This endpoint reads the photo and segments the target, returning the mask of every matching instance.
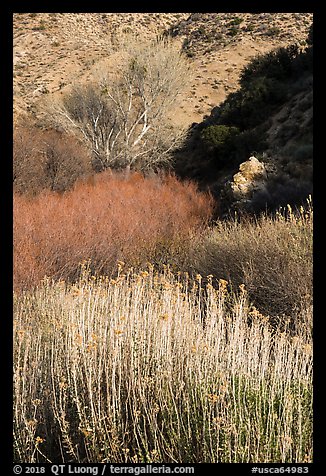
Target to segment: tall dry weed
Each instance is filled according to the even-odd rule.
[[[312,305],[313,223],[313,212],[312,205],[309,198],[307,207],[294,211],[289,205],[286,209],[278,211],[275,216],[263,215],[258,218],[249,217],[240,221],[234,220],[218,222],[207,232],[205,238],[195,245],[193,264],[195,270],[204,275],[212,274],[217,277],[227,279],[236,287],[244,282],[251,298],[262,311],[272,317],[278,318],[283,317],[293,319],[307,309],[309,313]]]
[[[309,324],[300,334],[292,336],[288,329],[276,329],[269,325],[268,319],[249,304],[246,289],[242,286],[235,294],[228,292],[226,280],[217,282],[209,276],[205,290],[205,323],[202,319],[203,303],[198,297],[203,286],[201,275],[194,281],[172,275],[167,267],[163,274],[155,273],[153,266],[137,274],[119,267],[119,276],[114,279],[93,277],[85,264],[81,279],[74,286],[46,281],[33,293],[22,293],[15,296],[14,342],[14,445],[16,462],[50,462],[179,463],[252,462],[269,463],[303,463],[312,461],[312,342]]]

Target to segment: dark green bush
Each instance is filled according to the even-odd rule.
[[[294,60],[299,54],[299,49],[297,45],[291,45],[287,47],[282,47],[265,54],[259,55],[250,61],[250,62],[242,71],[240,78],[240,82],[241,86],[245,86],[251,83],[254,78],[261,77],[272,78],[280,80],[285,80],[289,78],[293,71],[292,65]]]
[[[252,32],[250,31],[254,31],[255,27],[254,24],[250,23],[245,27],[245,31]]]
[[[219,121],[229,125],[233,125],[243,130],[254,127],[263,121],[276,109],[277,105],[286,99],[288,91],[287,85],[273,78],[259,77],[252,78],[252,79],[247,85],[236,92],[230,94],[226,100],[221,106]]]
[[[227,34],[227,35],[232,36],[236,36],[238,34],[239,30],[240,29],[236,26],[231,26],[228,31]]]
[[[268,31],[264,34],[267,36],[275,36],[279,35],[281,31],[280,28],[274,26],[267,30]]]
[[[229,26],[235,26],[240,24],[245,20],[241,19],[243,18],[238,17],[234,18],[234,19],[230,21]]]
[[[237,127],[221,125],[212,125],[205,128],[201,133],[201,138],[208,146],[217,147],[224,145],[228,141],[232,138],[239,133],[239,129]]]
[[[241,163],[244,159],[245,160],[251,155],[265,150],[267,146],[266,137],[266,128],[261,126],[256,127],[256,128],[248,130],[242,132],[234,138],[233,143],[234,152],[237,163]]]
[[[265,150],[267,146],[266,139],[266,128],[261,126],[256,128],[240,132],[238,128],[233,126],[219,125],[212,125],[202,130],[200,136],[202,140],[207,148],[207,156],[211,155],[210,165],[215,172],[225,165],[229,167],[236,167],[242,162],[248,159],[249,156]]]

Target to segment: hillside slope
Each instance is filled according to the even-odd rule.
[[[188,126],[193,122],[200,122],[211,109],[225,99],[228,93],[237,90],[240,71],[252,57],[270,50],[278,46],[285,46],[294,41],[304,42],[312,19],[312,14],[288,13],[263,13],[259,14],[231,13],[177,13],[173,14],[157,13],[27,13],[14,15],[14,103],[15,119],[26,114],[37,116],[45,97],[63,93],[72,83],[89,79],[100,65],[110,56],[110,42],[117,33],[131,31],[142,36],[153,36],[168,32],[177,40],[189,57],[194,69],[194,76],[192,81],[172,119],[181,126]]]
[[[187,86],[169,119],[179,128],[186,128],[189,132],[184,148],[175,154],[175,170],[180,177],[196,180],[204,190],[209,188],[226,209],[235,201],[229,189],[243,189],[244,184],[234,184],[234,180],[247,181],[241,174],[241,165],[253,154],[258,155],[268,179],[253,197],[249,197],[250,206],[255,202],[254,209],[297,202],[312,192],[312,80],[312,57],[305,53],[309,48],[309,33],[313,17],[310,13],[120,13],[27,13],[14,15],[14,121],[24,119],[24,123],[34,122],[44,127],[43,112],[47,102],[68,92],[73,85],[91,81],[103,67],[113,71],[119,67],[113,46],[119,36],[129,32],[136,36],[152,38],[163,35],[171,36],[188,58],[193,70]],[[281,51],[279,59],[274,51]]]
[[[256,57],[244,68],[240,76],[240,87],[236,92],[232,93],[201,122],[191,128],[183,148],[176,153],[176,169],[180,176],[190,178],[199,182],[204,189],[209,188],[219,200],[225,209],[235,206],[252,211],[289,204],[298,205],[312,193],[313,139],[313,51],[312,30],[307,38],[308,47],[304,49],[294,44],[284,48],[278,48],[266,54]],[[254,154],[255,158],[248,160]]]

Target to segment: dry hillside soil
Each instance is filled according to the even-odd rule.
[[[14,27],[13,31],[14,45],[13,65],[14,75],[14,114],[15,120],[27,114],[36,118],[41,115],[44,99],[56,95],[61,94],[75,82],[88,81],[101,65],[111,57],[110,43],[116,34],[131,31],[142,36],[153,36],[169,31],[184,49],[193,65],[194,75],[172,118],[176,124],[187,127],[194,122],[199,122],[231,92],[237,90],[239,74],[244,65],[254,56],[297,41],[304,46],[306,37],[312,21],[312,13],[261,13],[257,14],[241,13],[172,13],[21,13],[14,15]]]

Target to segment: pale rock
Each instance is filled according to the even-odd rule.
[[[239,171],[233,176],[233,180],[229,184],[233,198],[238,201],[241,200],[247,200],[252,197],[253,193],[264,188],[266,183],[267,175],[265,165],[256,158],[257,157],[251,156],[247,161],[242,163],[239,167]]]

